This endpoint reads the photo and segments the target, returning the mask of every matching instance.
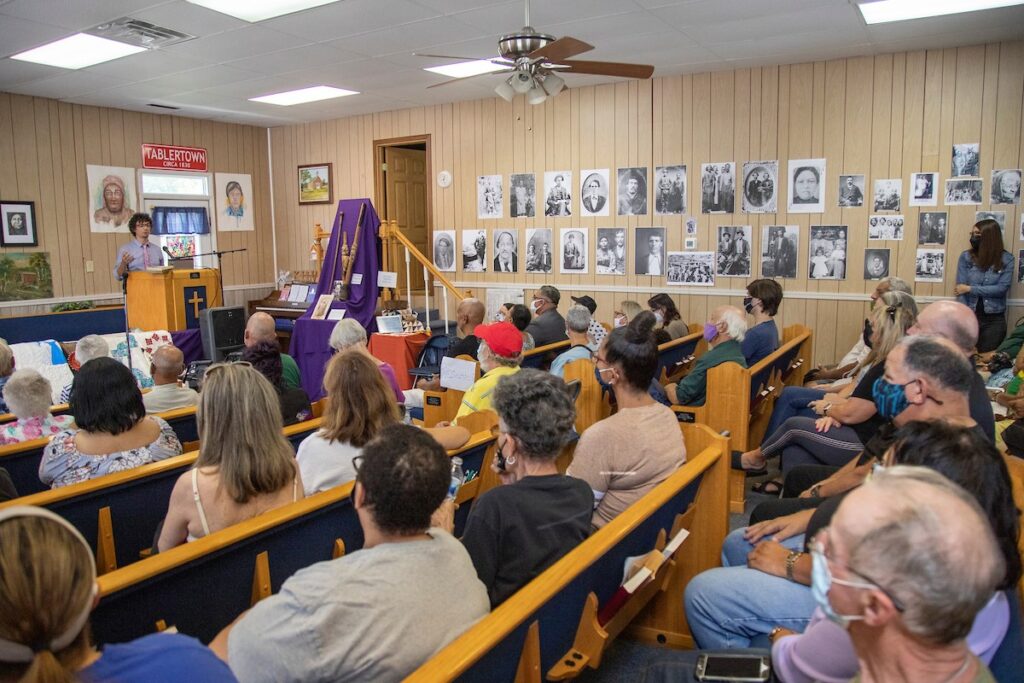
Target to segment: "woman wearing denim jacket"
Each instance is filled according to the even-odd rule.
[[[959,301],[975,311],[979,324],[978,352],[987,352],[993,350],[1001,343],[1007,332],[1006,315],[1007,296],[1012,282],[1014,257],[1004,250],[1001,229],[995,220],[987,219],[978,222],[973,226],[970,239],[971,249],[963,251],[958,260],[955,292]]]

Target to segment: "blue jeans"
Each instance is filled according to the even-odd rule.
[[[746,566],[749,553],[753,551],[754,545],[747,541],[744,536],[746,528],[741,528],[729,533],[723,543],[721,558],[723,567]],[[781,541],[781,545],[791,550],[803,550],[804,544],[804,534],[799,534]]]
[[[812,401],[819,400],[825,396],[826,392],[818,389],[792,386],[786,386],[774,404],[772,414],[765,432],[765,440],[771,437],[782,425],[788,419],[796,416],[817,417],[816,413],[806,406]]]
[[[746,554],[752,546],[742,538],[742,529],[731,533],[723,546],[723,560],[740,560],[742,565],[717,568],[705,571],[692,579],[686,587],[684,599],[687,619],[697,646],[704,649],[747,648],[754,642],[763,642],[763,638],[777,625],[800,633],[804,630],[816,605],[809,587],[789,581],[745,566]],[[802,548],[803,540],[801,536],[785,540],[784,545],[791,548]]]

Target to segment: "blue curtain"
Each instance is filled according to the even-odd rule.
[[[209,234],[210,230],[208,214],[205,207],[155,207],[153,213],[153,233],[160,235],[185,234]]]

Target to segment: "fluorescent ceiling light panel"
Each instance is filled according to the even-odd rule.
[[[1024,0],[950,0],[878,0],[873,2],[862,2],[858,6],[867,24],[885,23],[999,8],[1024,4]]]
[[[311,102],[359,94],[359,92],[327,86],[315,86],[306,88],[258,97],[248,99],[253,101],[285,106],[289,106]]]
[[[337,0],[187,0],[191,3],[250,22],[256,22],[332,3]]]
[[[13,59],[69,69],[79,69],[145,51],[146,48],[83,33],[79,33],[63,39],[12,56]]]
[[[500,71],[507,70],[508,67],[498,64],[496,64],[489,60],[473,60],[451,64],[425,68],[424,70],[450,77],[457,78],[461,78]]]

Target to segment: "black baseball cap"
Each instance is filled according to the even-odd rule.
[[[590,312],[592,314],[596,311],[597,305],[593,298],[589,296],[586,295],[579,297],[572,296],[571,299],[576,303],[585,306]]]

